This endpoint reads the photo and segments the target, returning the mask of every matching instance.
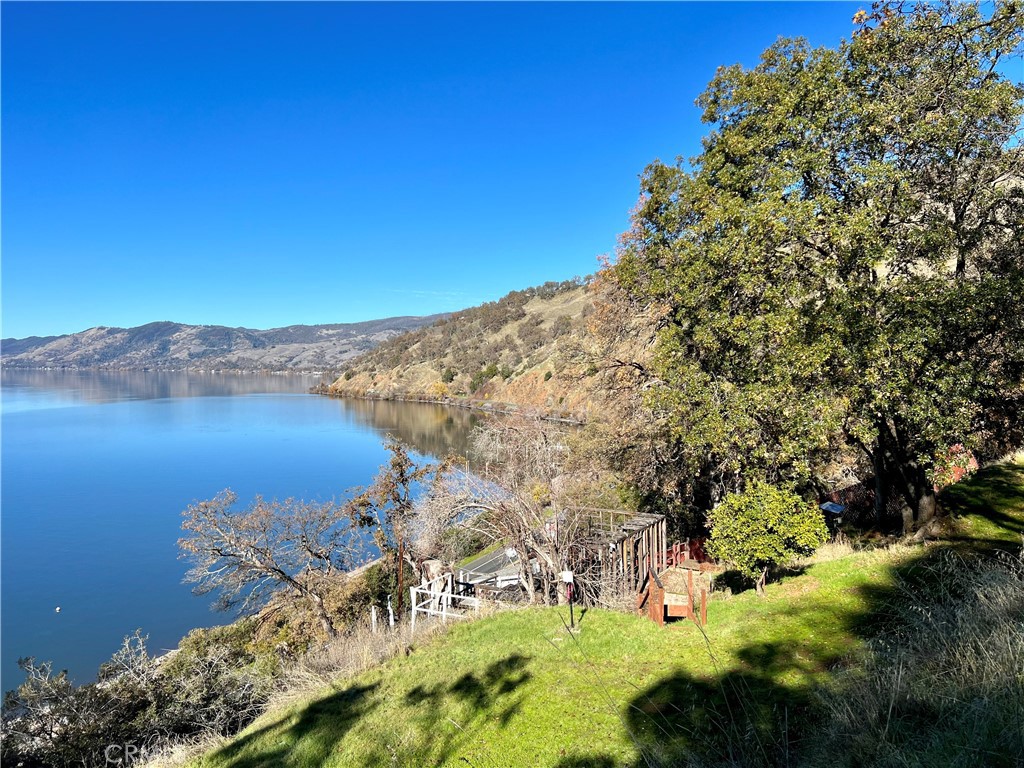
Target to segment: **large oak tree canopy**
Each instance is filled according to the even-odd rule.
[[[782,40],[767,50],[756,68],[722,67],[698,102],[710,129],[699,157],[672,165],[655,162],[642,175],[640,202],[608,278],[637,308],[659,316],[646,403],[664,423],[674,464],[666,470],[698,477],[715,497],[742,486],[744,476],[806,483],[838,450],[855,449],[873,464],[882,498],[896,493],[907,501],[907,524],[928,520],[934,509],[932,462],[946,447],[959,442],[995,452],[1018,438],[1024,362],[1024,152],[1020,146],[1023,89],[1004,74],[1019,69],[1023,14],[1014,3],[998,1],[987,16],[975,5],[882,5],[855,18],[856,32],[835,49],[812,49],[801,40]]]

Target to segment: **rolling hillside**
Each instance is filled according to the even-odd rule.
[[[593,309],[593,299],[583,280],[575,280],[512,292],[499,300],[458,312],[429,325],[388,340],[372,351],[350,361],[327,391],[332,395],[404,400],[420,400],[501,410],[529,410],[550,417],[584,420],[591,401],[587,380],[595,372],[581,362],[580,347],[586,333],[586,319]]]
[[[321,371],[331,369],[397,335],[435,321],[445,315],[434,315],[425,317],[397,317],[350,324],[296,325],[268,330],[188,325],[171,322],[156,322],[133,328],[98,327],[70,335],[2,340],[0,350],[4,368],[29,368],[246,370],[292,370]]]

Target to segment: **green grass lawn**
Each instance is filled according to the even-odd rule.
[[[479,551],[469,555],[463,558],[455,564],[455,569],[464,568],[470,563],[478,558],[492,553],[504,547],[503,542],[497,542]]]
[[[867,641],[890,622],[896,581],[941,547],[866,550],[807,566],[800,572],[768,585],[765,599],[749,591],[711,601],[705,634],[690,622],[679,622],[662,629],[639,617],[596,610],[584,612],[575,635],[566,631],[566,608],[541,608],[510,611],[457,627],[375,670],[339,684],[304,704],[266,715],[228,745],[199,761],[205,767],[435,765],[600,767],[623,765],[681,764],[696,754],[716,765],[732,759],[780,764],[800,753],[802,734],[815,727],[814,692],[832,684],[837,671],[855,665]],[[992,467],[943,496],[958,503],[954,539],[1010,542],[1024,523],[1024,464]]]
[[[566,633],[567,609],[528,609],[502,613],[488,619],[456,627],[432,643],[294,709],[266,716],[228,747],[206,758],[204,765],[249,766],[377,765],[395,760],[402,765],[508,765],[572,765],[581,758],[605,760],[608,765],[630,764],[658,751],[679,752],[715,736],[710,718],[754,701],[788,705],[798,714],[813,684],[822,681],[831,667],[841,662],[859,642],[858,628],[871,610],[871,593],[887,584],[886,553],[874,551],[815,565],[802,574],[772,585],[765,600],[750,591],[710,605],[707,638],[691,623],[681,621],[664,630],[640,617],[595,610],[583,613],[577,634]],[[770,718],[763,723],[766,734],[773,728]]]
[[[940,502],[951,517],[947,539],[963,542],[974,548],[989,546],[996,548],[1021,547],[1024,528],[1024,453],[1018,453],[1014,461],[985,467],[969,480],[947,488],[940,496]]]

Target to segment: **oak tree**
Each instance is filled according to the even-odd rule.
[[[370,522],[351,506],[333,502],[313,503],[290,499],[283,502],[266,500],[258,496],[245,510],[236,509],[237,495],[228,489],[211,499],[194,503],[183,511],[182,529],[188,534],[178,540],[182,556],[193,563],[184,580],[195,584],[195,594],[215,594],[217,607],[221,609],[259,607],[275,592],[286,590],[308,602],[328,637],[336,637],[337,629],[324,601],[333,579],[343,578],[346,571],[361,564],[366,555],[366,538],[361,532]]]
[[[698,101],[709,129],[699,157],[670,165],[655,161],[642,175],[641,198],[607,281],[640,311],[653,316],[654,350],[643,370],[644,404],[665,435],[663,475],[682,474],[703,482],[705,508],[755,475],[771,482],[809,482],[817,469],[843,449],[859,451],[875,470],[878,503],[895,494],[905,502],[905,528],[927,522],[936,511],[931,471],[937,456],[954,443],[996,452],[1019,438],[1024,386],[1024,154],[1019,143],[1024,89],[1007,77],[1024,35],[1021,9],[1011,1],[984,6],[949,2],[909,5],[887,3],[855,16],[856,32],[835,48],[811,48],[802,40],[779,40],[752,70],[738,65],[721,68]]]

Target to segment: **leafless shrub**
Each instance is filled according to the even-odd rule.
[[[594,605],[611,610],[626,613],[635,613],[637,604],[637,592],[626,580],[606,572],[598,581],[599,587],[593,601]]]
[[[559,589],[559,572],[571,570],[582,557],[581,538],[586,528],[586,519],[574,510],[573,490],[577,487],[566,475],[567,448],[564,430],[545,422],[523,416],[501,420],[494,419],[481,426],[474,435],[474,454],[480,462],[473,472],[452,472],[420,502],[417,514],[416,549],[423,556],[436,556],[445,531],[456,525],[472,531],[488,542],[498,542],[516,552],[521,587],[529,600],[550,600],[565,594]]]
[[[447,626],[436,622],[419,624],[413,636],[408,622],[398,622],[393,631],[381,624],[375,632],[369,622],[359,622],[326,644],[307,653],[283,672],[279,692],[271,699],[270,708],[284,707],[302,701],[331,685],[337,685],[408,651],[417,643],[421,643],[443,631]]]

